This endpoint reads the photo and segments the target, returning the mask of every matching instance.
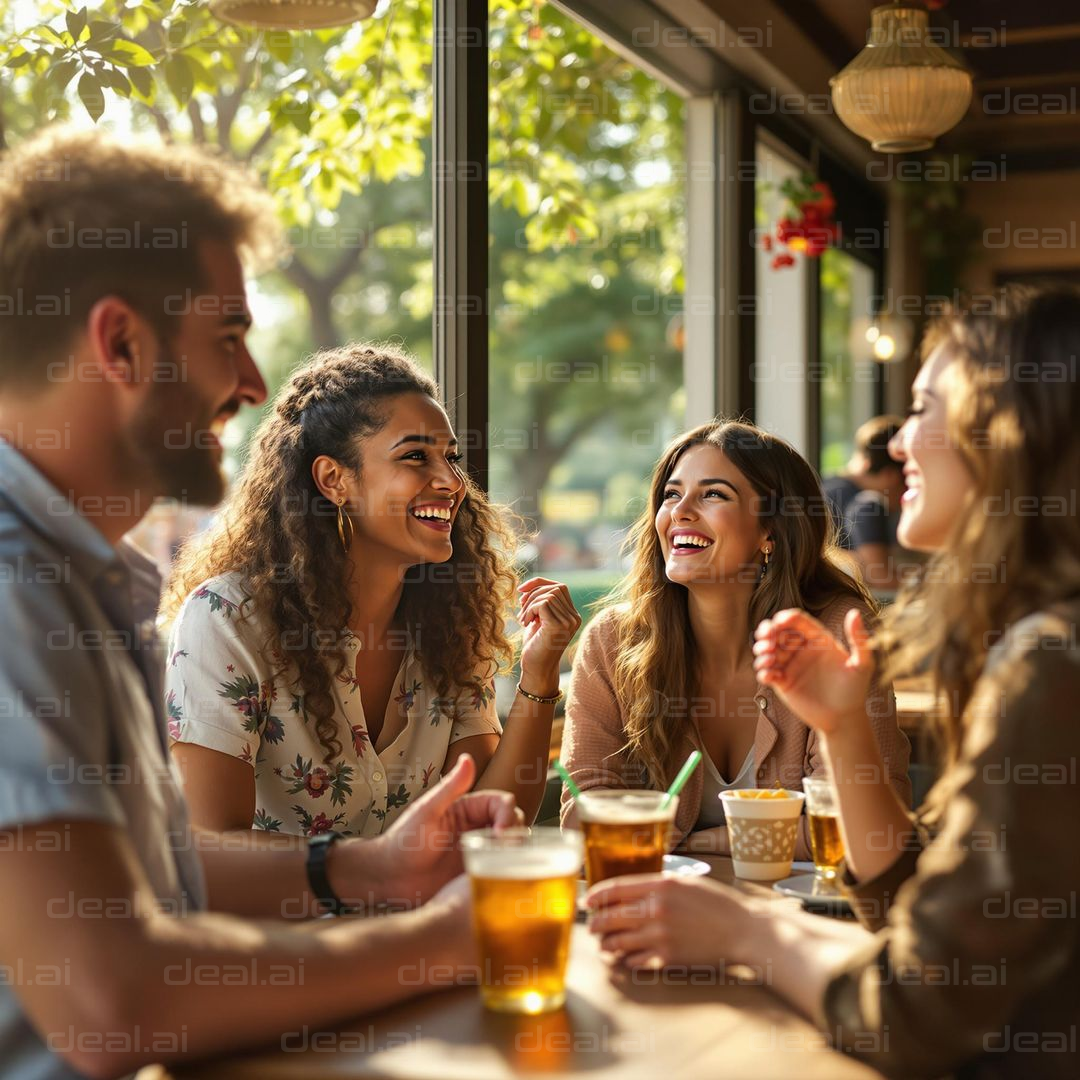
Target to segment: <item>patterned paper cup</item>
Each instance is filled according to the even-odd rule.
[[[760,881],[777,881],[790,875],[801,811],[805,796],[802,792],[780,789],[749,789],[721,792],[727,824],[735,875],[744,879]]]

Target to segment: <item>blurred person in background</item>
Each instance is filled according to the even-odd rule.
[[[889,454],[888,444],[904,421],[901,417],[883,415],[868,420],[857,429],[853,454],[845,470],[841,474],[823,479],[822,486],[832,508],[840,546],[851,553],[867,586],[875,592],[892,593],[899,588],[903,580],[896,558],[896,536],[899,501],[904,488],[900,467]]]

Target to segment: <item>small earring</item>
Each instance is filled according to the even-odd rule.
[[[770,558],[770,549],[763,549],[764,560],[762,566],[759,580],[763,580],[767,574]]]
[[[349,551],[354,535],[354,527],[350,517],[343,510],[344,499],[338,504],[337,511],[337,527],[340,541],[343,549],[346,553]],[[348,539],[346,539],[345,528],[346,522],[348,526]]]

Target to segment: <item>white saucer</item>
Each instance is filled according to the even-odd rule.
[[[663,872],[680,876],[703,876],[710,873],[711,867],[707,862],[689,856],[668,854],[663,857]]]
[[[799,899],[806,909],[831,914],[850,914],[853,908],[836,883],[818,879],[814,873],[796,875],[777,882],[773,885],[773,889],[781,894]]]

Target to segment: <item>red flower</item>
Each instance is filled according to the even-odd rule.
[[[773,239],[771,235],[767,234],[762,238],[762,247],[765,252],[771,252],[773,249]]]
[[[771,268],[775,270],[795,265],[795,258],[789,254],[783,253],[775,256],[771,263]]]
[[[822,216],[827,217],[831,216],[834,212],[836,207],[836,201],[828,184],[824,182],[817,182],[811,186],[811,191],[817,193],[818,197],[816,204],[820,209]]]
[[[789,218],[782,218],[777,225],[776,234],[777,240],[781,243],[788,244],[792,238],[804,235],[801,225]]]
[[[313,836],[322,834],[332,830],[334,824],[324,813],[320,813],[311,819],[309,835]]]
[[[310,797],[314,798],[318,798],[324,795],[329,786],[329,776],[326,770],[322,768],[316,768],[309,773],[304,779],[304,783],[305,789]]]

